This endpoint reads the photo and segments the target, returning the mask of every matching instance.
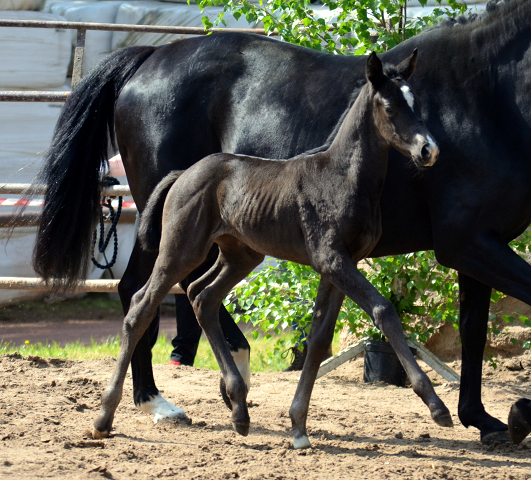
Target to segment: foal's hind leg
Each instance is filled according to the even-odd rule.
[[[156,386],[151,362],[152,356],[151,349],[156,339],[156,335],[152,335],[152,329],[158,332],[159,314],[158,308],[150,326],[137,343],[131,359],[131,367],[133,386],[133,395],[135,406],[144,412],[152,415],[155,423],[163,418],[180,417],[186,417],[185,412],[171,403],[163,397]],[[119,291],[125,316],[129,310],[133,295],[143,287],[149,278],[156,260],[156,253],[142,251],[138,241],[137,241],[125,272],[119,284]]]
[[[226,392],[232,406],[232,421],[234,429],[243,436],[248,435],[250,421],[247,408],[246,399],[248,391],[248,386],[239,371],[235,363],[223,334],[219,321],[219,307],[224,298],[236,284],[248,275],[265,257],[237,241],[225,238],[223,242],[220,238],[217,242],[220,246],[218,262],[221,267],[215,280],[206,287],[200,278],[198,282],[203,284],[204,288],[199,292],[191,285],[189,291],[190,299],[198,320],[206,335],[217,360],[226,385]]]
[[[144,334],[152,320],[160,303],[174,284],[182,280],[206,258],[208,247],[204,251],[196,250],[190,245],[188,249],[183,245],[178,257],[171,254],[173,248],[165,248],[161,247],[161,251],[157,260],[152,274],[143,288],[134,295],[129,311],[124,320],[120,354],[109,384],[102,395],[102,407],[99,415],[94,423],[93,437],[102,438],[109,436],[115,412],[121,399],[126,372],[134,350],[139,340]]]
[[[239,371],[247,386],[248,391],[250,388],[250,346],[233,319],[220,308],[219,322],[233,358]],[[219,254],[219,247],[214,244],[217,254],[216,260],[209,270],[190,284],[187,288],[187,294],[190,298],[194,298],[204,289],[214,282],[221,272],[224,265],[224,256]],[[232,410],[232,404],[228,395],[225,382],[222,375],[220,378],[220,392],[224,402],[229,409]]]
[[[336,321],[345,295],[328,281],[322,278],[319,285],[308,341],[308,352],[294,398],[289,412],[292,422],[295,449],[309,448],[310,444],[306,431],[306,423],[311,395],[320,364],[327,356],[333,338]]]
[[[429,408],[433,419],[439,425],[447,427],[454,426],[448,409],[435,392],[431,382],[425,373],[420,368],[414,358],[405,340],[401,322],[392,304],[379,293],[372,285],[359,271],[347,253],[333,252],[331,256],[323,255],[324,262],[320,263],[318,271],[360,306],[371,318],[375,324],[384,334],[391,344],[405,370],[412,384],[413,389]]]

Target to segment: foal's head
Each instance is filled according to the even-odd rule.
[[[374,117],[378,130],[386,142],[406,156],[410,156],[418,167],[428,167],[433,165],[439,156],[439,149],[423,121],[420,112],[420,107],[416,96],[406,81],[414,73],[417,57],[417,50],[415,49],[412,55],[395,67],[391,67],[384,72],[380,59],[373,52],[368,58],[366,68],[366,75],[368,80],[374,88],[373,107]]]

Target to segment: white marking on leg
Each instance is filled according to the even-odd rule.
[[[408,85],[404,85],[400,87],[400,88],[407,103],[410,108],[414,111],[414,107],[415,101],[414,96],[411,90]]]
[[[293,441],[294,449],[304,449],[312,447],[307,436],[305,434],[303,437],[297,438],[294,437]]]
[[[232,356],[239,371],[247,387],[248,392],[250,389],[251,384],[250,359],[250,352],[247,348],[235,351],[231,351]]]
[[[185,418],[186,414],[183,410],[175,406],[171,403],[162,397],[160,393],[154,397],[150,400],[138,406],[139,409],[145,413],[155,415],[153,420],[155,424],[159,421],[164,418]]]

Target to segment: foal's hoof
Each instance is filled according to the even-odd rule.
[[[248,436],[250,427],[249,423],[237,422],[232,422],[234,430],[239,434],[243,436]]]
[[[481,435],[481,441],[482,445],[489,446],[495,443],[501,445],[513,443],[509,434],[508,430],[503,430],[501,431],[497,431],[488,433],[484,435]]]
[[[439,426],[446,427],[453,427],[453,421],[451,417],[450,413],[447,407],[441,402],[439,403],[433,403],[429,405],[430,411],[432,418]]]
[[[508,420],[509,433],[510,437],[515,444],[521,443],[531,432],[531,399],[522,398],[513,404],[510,410]]]
[[[222,376],[220,379],[220,392],[223,400],[228,409],[232,411],[232,404],[229,397],[227,393],[225,381],[224,380]]]
[[[433,418],[433,419],[439,426],[446,427],[452,427],[454,426],[452,418],[450,414],[448,413],[444,413]]]
[[[92,437],[95,439],[104,439],[109,437],[110,433],[109,431],[100,431],[95,428],[93,428],[92,433]]]

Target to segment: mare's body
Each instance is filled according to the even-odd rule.
[[[36,250],[36,268],[44,277],[74,282],[85,265],[98,198],[98,174],[107,154],[107,132],[113,125],[135,201],[141,211],[154,187],[172,169],[186,169],[205,156],[220,151],[274,158],[287,158],[324,144],[350,101],[351,93],[364,75],[364,58],[327,55],[266,38],[242,34],[215,34],[208,37],[187,39],[157,48],[139,47],[117,52],[82,80],[67,102],[43,171],[44,180],[50,186]],[[481,375],[491,287],[531,304],[531,267],[506,245],[523,231],[531,220],[531,0],[511,0],[495,8],[483,18],[467,24],[437,28],[406,41],[383,55],[385,61],[393,63],[417,46],[423,60],[411,82],[421,98],[425,122],[441,147],[440,161],[429,171],[418,175],[397,152],[390,152],[388,172],[381,200],[383,234],[371,255],[377,256],[433,249],[440,263],[459,271],[463,359],[459,414],[462,424],[478,428],[484,442],[507,439],[507,425],[485,412],[481,399]],[[132,360],[135,404],[164,417],[175,411],[162,401],[154,382],[150,361],[150,345],[147,334],[140,340]],[[156,258],[136,245],[119,290],[126,312],[132,295],[148,280]],[[234,349],[249,348],[243,336],[231,322],[221,325]]]
[[[309,341],[308,356],[290,413],[294,429],[294,448],[310,447],[306,431],[306,422],[311,393],[318,369],[331,343],[336,321],[345,293],[360,305],[389,339],[407,372],[415,391],[428,406],[435,421],[444,427],[453,425],[449,411],[435,393],[430,381],[416,363],[405,341],[400,320],[389,301],[382,297],[357,269],[357,262],[369,254],[380,237],[381,227],[379,200],[387,169],[388,148],[392,146],[413,159],[417,166],[433,166],[438,156],[438,149],[422,120],[413,92],[405,81],[414,71],[417,53],[416,49],[412,56],[385,75],[380,61],[374,53],[367,60],[367,82],[346,116],[333,142],[326,151],[279,161],[223,153],[208,156],[185,171],[173,172],[163,179],[152,194],[142,215],[139,238],[146,251],[159,251],[153,272],[146,284],[133,298],[131,307],[124,321],[123,344],[115,371],[102,397],[102,410],[95,422],[94,437],[108,436],[127,369],[136,344],[150,324],[158,306],[173,285],[183,280],[204,262],[214,243],[219,246],[219,255],[213,267],[188,287],[187,294],[220,366],[232,410],[232,422],[238,432],[247,436],[249,423],[246,399],[249,381],[234,362],[220,326],[218,313],[222,301],[229,291],[261,262],[266,254],[312,266],[322,276]]]

